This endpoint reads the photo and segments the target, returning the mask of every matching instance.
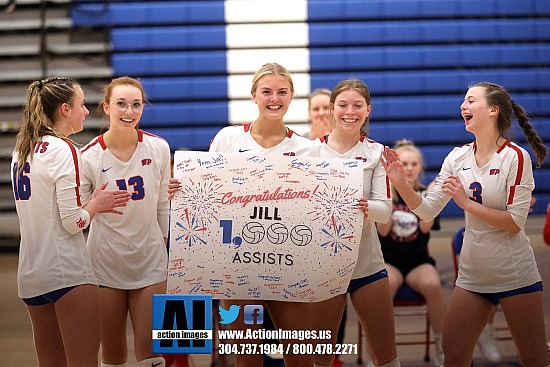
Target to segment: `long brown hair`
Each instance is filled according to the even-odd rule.
[[[32,161],[34,149],[36,144],[42,136],[51,135],[72,142],[70,139],[55,129],[56,115],[61,105],[65,103],[72,105],[75,97],[75,88],[80,85],[75,79],[60,77],[53,77],[46,79],[33,82],[28,88],[27,95],[27,99],[24,109],[24,115],[20,130],[17,136],[15,150],[18,154],[17,160],[18,170],[22,170],[27,160]]]
[[[537,158],[536,168],[541,167],[547,155],[547,148],[530,123],[526,110],[521,106],[512,100],[505,88],[497,84],[488,82],[481,82],[472,85],[469,87],[481,87],[485,89],[485,97],[489,106],[495,106],[499,108],[499,112],[497,122],[497,126],[500,136],[506,139],[509,139],[511,127],[511,121],[513,115],[516,118],[526,137],[529,144],[535,153]]]

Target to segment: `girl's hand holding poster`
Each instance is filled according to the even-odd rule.
[[[172,200],[168,294],[209,294],[218,299],[255,299],[309,302],[325,300],[346,291],[356,261],[362,227],[363,212],[355,207],[357,199],[362,197],[363,172],[361,161],[332,159],[182,151],[176,151],[174,159],[174,177],[180,180],[183,189]]]

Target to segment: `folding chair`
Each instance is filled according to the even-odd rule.
[[[422,295],[415,291],[406,284],[403,284],[398,290],[393,300],[394,312],[394,317],[417,316],[421,316],[425,318],[425,328],[419,329],[414,329],[402,330],[396,326],[396,345],[425,345],[424,362],[430,362],[430,344],[435,343],[430,338],[430,326],[427,309],[426,302]],[[358,322],[358,352],[357,365],[363,365],[363,334],[360,322]],[[423,334],[424,338],[416,340],[411,340],[410,336],[415,336]],[[407,336],[406,340],[399,340],[401,336]],[[406,309],[413,307],[415,309]]]

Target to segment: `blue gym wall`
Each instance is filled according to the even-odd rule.
[[[165,138],[173,149],[207,150],[211,139],[221,127],[252,121],[258,111],[249,96],[252,74],[265,62],[278,62],[292,72],[297,96],[286,116],[286,123],[299,133],[307,131],[307,94],[317,87],[332,88],[342,78],[357,77],[365,81],[371,90],[373,109],[369,136],[387,146],[402,138],[412,139],[422,150],[426,163],[426,183],[433,178],[447,153],[454,147],[473,140],[473,136],[464,130],[459,108],[469,84],[480,81],[490,81],[505,85],[514,100],[530,111],[534,127],[545,141],[550,141],[550,0],[286,0],[168,1],[101,1],[75,0],[72,16],[76,26],[109,26],[113,48],[111,62],[116,76],[127,75],[140,78],[153,105],[146,107],[140,126]],[[534,213],[544,213],[550,197],[550,158],[541,169],[535,170],[537,204]],[[514,121],[514,139],[530,151],[522,132]],[[441,215],[447,216],[463,215],[453,202]]]

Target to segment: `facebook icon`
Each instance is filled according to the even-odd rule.
[[[244,323],[247,324],[263,324],[263,316],[264,312],[263,307],[262,305],[245,305],[244,308]]]

